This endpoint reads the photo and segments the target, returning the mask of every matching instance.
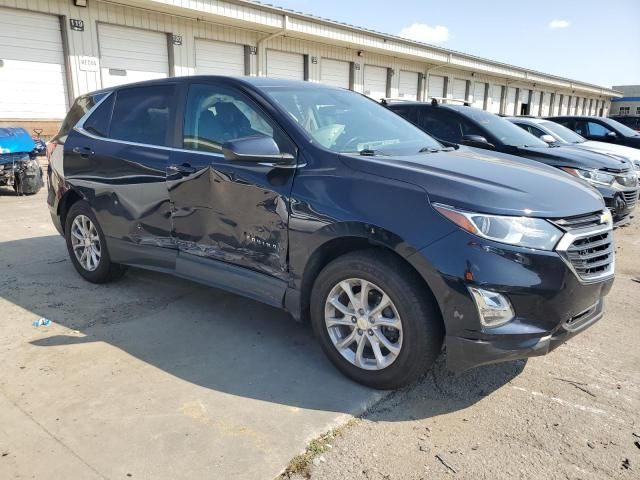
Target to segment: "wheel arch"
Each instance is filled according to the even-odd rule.
[[[60,219],[60,223],[63,231],[64,232],[66,220],[67,215],[73,204],[85,199],[77,190],[71,188],[65,192],[58,202],[57,213]]]
[[[299,277],[296,294],[288,295],[285,299],[285,305],[295,318],[304,322],[308,321],[310,317],[310,299],[313,286],[318,275],[327,264],[341,256],[359,250],[377,249],[390,255],[403,264],[423,287],[423,291],[433,299],[442,316],[441,305],[434,294],[434,290],[425,276],[409,258],[418,251],[404,241],[397,235],[383,228],[369,224],[351,222],[330,226],[332,235],[322,235],[324,240],[316,245],[304,266],[302,273]]]

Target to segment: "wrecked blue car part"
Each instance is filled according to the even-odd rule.
[[[35,144],[30,135],[22,128],[5,127],[0,129],[0,186],[12,186],[18,195],[29,194],[35,194],[44,186],[42,170],[34,154]]]

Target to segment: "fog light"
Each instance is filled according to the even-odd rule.
[[[512,320],[515,316],[513,309],[510,302],[507,297],[498,293],[483,289],[469,286],[468,288],[475,302],[482,325],[490,328],[502,325]]]

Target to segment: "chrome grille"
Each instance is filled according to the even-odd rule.
[[[638,191],[636,190],[634,191],[623,191],[622,194],[625,201],[628,207],[634,207],[638,200]]]
[[[562,219],[556,219],[552,222],[567,231],[560,240],[556,249],[561,256],[580,280],[584,282],[595,282],[609,277],[614,274],[615,258],[612,226],[602,223],[602,212],[596,212],[590,214]]]
[[[552,223],[564,230],[570,230],[596,226],[601,226],[601,220],[602,212],[599,211],[587,214],[551,220]]]

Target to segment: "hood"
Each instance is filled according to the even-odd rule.
[[[519,151],[528,158],[541,161],[549,165],[556,167],[570,167],[582,169],[590,169],[605,170],[617,173],[626,172],[632,167],[629,162],[621,158],[613,157],[604,153],[589,150],[576,145],[564,145],[545,148],[527,147],[519,147]]]
[[[33,151],[35,147],[35,143],[29,134],[22,128],[14,128],[0,127],[0,154],[13,153],[24,153]]]
[[[640,150],[631,147],[603,142],[588,140],[578,145],[584,148],[603,153],[613,155],[617,155],[635,161],[640,161]]]
[[[508,215],[523,215],[545,218],[563,217],[579,215],[604,209],[604,203],[600,194],[594,189],[566,173],[535,161],[479,149],[462,147],[455,151],[419,154],[410,156],[384,156],[366,157],[341,155],[343,162],[351,168],[375,175],[395,179],[422,187],[427,193],[431,202],[441,203],[478,212]]]

